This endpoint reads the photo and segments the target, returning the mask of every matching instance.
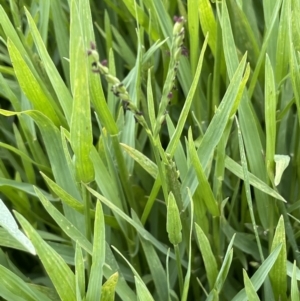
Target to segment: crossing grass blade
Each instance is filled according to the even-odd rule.
[[[65,262],[60,255],[53,250],[38,234],[26,219],[17,213],[15,213],[17,218],[27,235],[31,240],[44,267],[48,274],[60,297],[64,301],[72,301],[76,300],[75,280],[75,276],[68,265]]]

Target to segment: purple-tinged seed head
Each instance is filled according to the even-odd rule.
[[[90,43],[91,50],[96,50],[96,45],[92,40]]]
[[[181,49],[181,54],[186,57],[190,56],[189,55],[189,50],[184,46],[182,46]]]
[[[183,22],[184,21],[184,17],[180,16],[176,16],[176,14],[173,18],[173,20],[176,24],[176,22],[179,23]]]
[[[101,63],[103,66],[107,66],[108,65],[108,61],[105,59],[101,61]]]
[[[170,99],[174,96],[173,95],[172,91],[170,91],[167,96],[168,99]]]

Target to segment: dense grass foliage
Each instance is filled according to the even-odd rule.
[[[124,301],[249,300],[299,301],[298,283],[300,279],[299,232],[300,208],[299,191],[300,162],[299,141],[300,99],[300,2],[296,0],[229,0],[211,1],[207,0],[169,1],[156,0],[52,1],[9,0],[0,2],[0,136],[0,291],[2,300]]]

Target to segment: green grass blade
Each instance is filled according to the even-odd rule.
[[[265,260],[264,259],[260,238],[258,234],[253,205],[252,196],[251,196],[249,179],[248,174],[248,169],[246,156],[245,152],[243,139],[238,120],[237,116],[236,118],[236,122],[238,131],[238,136],[239,146],[240,156],[242,164],[243,172],[245,180],[244,181],[246,197],[250,215],[252,225],[255,235],[256,241],[260,256],[261,261]]]
[[[270,272],[270,278],[272,285],[275,299],[277,300],[279,299],[283,301],[287,300],[287,294],[286,296],[287,288],[287,274],[286,276],[287,264],[286,238],[284,222],[283,215],[279,219],[276,229],[272,244],[271,251],[273,251],[278,245],[282,245],[282,247],[278,257],[272,268]]]
[[[210,243],[204,232],[202,230],[196,223],[195,227],[198,244],[203,260],[210,289],[212,290],[214,286],[216,279],[217,279],[218,271],[216,260],[214,256],[211,248]]]
[[[103,284],[102,288],[101,297],[101,301],[114,301],[115,299],[115,291],[119,276],[117,272],[115,273],[109,277],[109,279]]]
[[[190,212],[192,217],[190,220],[190,225],[188,243],[188,266],[184,281],[184,285],[183,290],[181,301],[187,301],[188,295],[189,289],[190,291],[192,265],[192,240],[193,222],[194,222],[193,218],[194,214],[194,210],[192,196],[192,195],[189,189],[188,192],[189,196],[191,203],[190,201],[191,207]]]
[[[35,251],[34,247],[30,241],[19,228],[15,220],[9,210],[0,198],[0,225],[10,233],[10,235],[14,237],[27,251],[34,255],[36,255],[36,251]]]
[[[85,268],[84,261],[81,248],[78,243],[76,243],[75,258],[75,272],[76,290],[76,294],[77,300],[79,299],[81,300],[84,296],[85,298]]]
[[[154,300],[151,295],[151,294],[143,281],[140,276],[134,268],[129,262],[116,248],[112,246],[115,251],[121,256],[133,272],[136,285],[137,294],[139,299],[139,300],[154,301]]]
[[[22,300],[35,301],[42,300],[49,301],[51,300],[42,294],[38,295],[33,291],[27,283],[20,278],[14,273],[1,265],[0,266],[0,275],[1,279],[0,286],[0,295],[7,300]]]
[[[113,211],[119,215],[130,224],[138,231],[141,236],[148,240],[159,250],[164,254],[167,254],[167,248],[155,238],[146,230],[133,220],[117,207],[110,201],[105,198],[90,187],[86,187],[93,195],[107,206]],[[170,253],[172,258],[176,258],[175,257],[174,253]]]
[[[54,89],[64,113],[64,115],[69,123],[71,119],[72,107],[72,98],[69,91],[63,81],[48,53],[46,48],[36,26],[34,21],[31,16],[29,12],[25,9],[26,14],[27,18],[34,41],[40,56],[45,67],[45,71],[46,71]]]
[[[268,56],[266,57],[265,74],[266,77],[265,82],[265,120],[266,126],[265,124],[266,132],[266,164],[268,173],[270,179],[273,179],[274,169],[275,144],[276,140],[276,97],[275,82],[273,70]]]
[[[192,165],[195,169],[196,174],[199,184],[201,187],[202,192],[201,193],[201,200],[197,200],[203,202],[204,202],[207,208],[211,215],[215,217],[220,215],[218,204],[215,198],[210,185],[208,181],[207,177],[202,167],[196,151],[192,136],[191,129],[189,131],[189,142],[188,140],[189,146],[189,153]]]
[[[65,58],[69,58],[69,45],[68,40],[69,42],[68,29],[68,24],[66,16],[62,7],[61,1],[57,0],[50,1],[50,3],[52,16],[56,17],[55,18],[55,22],[53,22],[54,29],[56,40],[57,45],[61,60],[65,77],[68,84],[69,86],[70,80],[69,76],[70,74],[69,67],[69,63]],[[45,45],[45,39],[43,38]]]
[[[221,103],[216,112],[214,117],[211,122],[202,140],[197,152],[201,163],[204,170],[206,168],[216,146],[219,142],[222,136],[231,113],[234,104],[239,91],[239,87],[244,84],[242,81],[242,75],[245,68],[246,60],[246,56],[244,56],[232,79],[228,88]],[[189,187],[193,194],[197,186],[197,178],[195,177],[195,173],[193,169],[189,168],[187,175],[183,182],[182,187]],[[187,204],[188,200],[186,195],[182,190],[182,194],[184,195],[184,204]]]
[[[48,274],[60,297],[62,301],[72,301],[76,300],[75,280],[75,276],[71,270],[59,254],[54,251],[38,234],[33,228],[27,220],[23,217],[17,213],[15,213],[18,220],[22,226],[27,235],[31,240],[44,267]]]
[[[86,298],[87,301],[97,300],[101,300],[101,288],[103,271],[102,271],[105,260],[105,233],[104,218],[101,204],[98,200],[96,207],[95,221],[94,228],[93,249],[92,264],[90,276]]]
[[[244,270],[243,269],[243,274],[245,289],[247,296],[248,300],[251,301],[260,301],[260,300],[255,290],[251,281],[248,276],[246,271]]]
[[[254,287],[255,291],[257,291],[264,282],[275,262],[276,261],[279,254],[282,246],[278,245],[262,264],[251,278],[251,281]],[[234,301],[247,301],[247,296],[244,288],[231,300]]]
[[[201,24],[202,31],[205,36],[209,33],[208,44],[214,56],[216,55],[216,51],[217,31],[217,25],[212,7],[211,2],[208,0],[200,0],[198,8],[200,24]]]
[[[168,299],[168,288],[166,274],[164,268],[161,263],[160,259],[153,246],[149,241],[145,239],[140,235],[140,239],[144,252],[153,280],[153,281],[155,285],[158,296],[158,300],[159,300],[163,301]],[[138,218],[134,212],[132,212],[133,220],[140,224],[142,226]]]
[[[259,124],[257,124],[246,92],[243,95],[238,111],[241,129],[245,145],[245,149],[247,153],[247,157],[249,161],[249,169],[258,177],[265,182],[267,178],[266,170],[261,168],[264,164],[263,159],[261,155],[261,151],[263,148],[259,133]],[[225,58],[226,63],[229,76],[231,79],[239,61],[237,55],[232,31],[227,8],[226,3],[222,1],[222,32],[224,48]],[[261,201],[257,203],[259,216],[262,224],[266,230],[269,226],[270,218],[274,213],[269,199],[259,191],[255,190],[255,197]]]
[[[166,152],[173,156],[178,145],[181,134],[185,124],[189,112],[195,92],[196,91],[202,67],[204,56],[205,51],[207,46],[208,38],[208,36],[206,36],[199,58],[197,67],[193,81],[190,88],[183,108],[180,115],[175,131],[171,139],[167,148]]]
[[[294,261],[293,270],[292,278],[291,289],[291,301],[299,301],[300,299],[299,295],[299,291],[297,282],[296,273],[296,261]]]
[[[35,75],[31,72],[30,68],[22,57],[22,55],[14,44],[9,39],[8,44],[8,48],[10,55],[14,68],[15,73],[18,79],[20,85],[23,91],[33,105],[34,108],[42,112],[57,126],[61,124],[61,123],[65,124],[64,119],[60,113],[58,107],[54,102],[50,95],[46,90],[41,84],[41,80],[35,77]]]
[[[249,183],[261,191],[283,202],[287,201],[275,190],[270,187],[264,182],[248,171],[249,175]],[[233,161],[230,157],[226,156],[225,161],[225,167],[238,177],[243,180],[244,180],[244,175],[242,169],[242,167],[237,163]]]
[[[36,187],[36,192],[39,197],[41,202],[47,211],[57,223],[60,227],[65,233],[68,236],[76,242],[84,249],[90,254],[92,254],[92,245],[80,231],[62,215],[42,194]]]

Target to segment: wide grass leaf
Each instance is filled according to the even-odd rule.
[[[213,289],[216,279],[217,279],[218,271],[217,263],[214,255],[212,251],[210,243],[204,232],[202,231],[201,227],[196,224],[195,223],[196,236],[203,260],[210,289]]]
[[[278,257],[272,268],[270,272],[270,278],[272,285],[275,299],[284,301],[287,300],[286,291],[287,293],[287,277],[286,273],[287,267],[287,259],[286,242],[286,238],[283,215],[281,216],[278,222],[273,240],[271,250],[272,252],[278,245],[282,245],[282,247]]]
[[[11,40],[8,40],[8,48],[13,65],[16,76],[22,89],[24,93],[33,105],[34,109],[42,112],[57,126],[61,124],[67,125],[62,115],[59,111],[58,107],[55,103],[50,94],[43,85],[41,79],[36,77],[36,74],[32,73],[32,72],[26,62],[23,58],[21,53]]]
[[[46,71],[54,89],[64,113],[64,115],[69,123],[70,122],[72,110],[72,98],[70,93],[63,81],[58,71],[49,55],[41,37],[34,21],[29,12],[25,9],[25,10],[30,29],[38,51],[41,58],[45,67],[45,71]]]
[[[71,127],[70,131],[71,137],[71,143],[75,156],[75,165],[76,179],[78,182],[89,183],[94,179],[94,170],[93,165],[89,156],[92,146],[93,139],[92,134],[90,106],[90,100],[87,64],[88,62],[80,25],[80,18],[77,5],[75,1],[71,1],[71,42],[73,42],[70,46],[70,60],[71,82],[73,89],[73,105],[71,121]],[[77,45],[71,46],[76,42]]]
[[[25,218],[19,214],[15,213],[17,218],[25,232],[32,242],[41,261],[45,269],[57,291],[62,301],[72,301],[76,300],[75,279],[75,275],[60,255],[51,248],[39,235]]]
[[[101,301],[114,301],[115,299],[115,293],[117,282],[118,282],[119,274],[116,272],[107,279],[107,281],[103,284],[101,292]]]

